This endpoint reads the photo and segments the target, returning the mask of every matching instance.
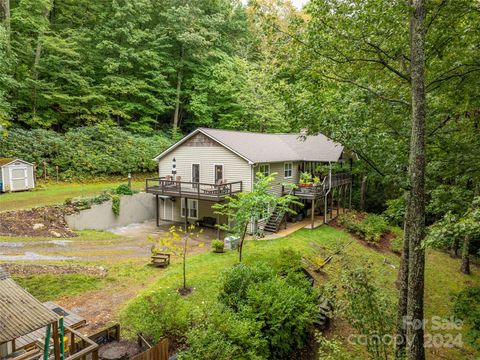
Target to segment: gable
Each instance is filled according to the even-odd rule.
[[[217,147],[221,146],[220,144],[209,137],[200,132],[198,132],[190,138],[183,143],[183,146],[196,147]]]

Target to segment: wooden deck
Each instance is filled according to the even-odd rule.
[[[56,304],[52,302],[44,302],[43,305],[58,315],[64,317],[64,322],[65,326],[71,328],[76,329],[80,328],[86,324],[86,320],[78,315],[72,313]],[[24,335],[20,337],[15,340],[16,348],[19,349],[33,347],[36,341],[39,340],[44,341],[46,332],[46,328],[44,327],[36,330],[28,334]]]
[[[231,182],[220,185],[208,183],[199,183],[167,180],[164,178],[150,178],[146,180],[146,192],[151,194],[172,197],[179,197],[212,201],[221,201],[227,196],[231,196],[244,190],[242,181]]]

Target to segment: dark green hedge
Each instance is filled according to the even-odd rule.
[[[43,162],[47,161],[47,173],[54,174],[55,166],[59,166],[59,175],[62,180],[93,177],[107,175],[115,175],[156,171],[156,162],[151,160],[171,144],[172,140],[163,134],[154,134],[148,137],[131,134],[117,127],[99,126],[87,127],[73,129],[64,134],[40,129],[31,130],[13,129],[6,136],[0,137],[0,157],[16,157],[37,164],[37,173],[39,177],[43,172]]]

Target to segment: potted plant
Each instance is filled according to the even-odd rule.
[[[214,240],[213,240],[211,244],[213,251],[213,252],[218,253],[223,253],[224,251],[224,242],[220,240],[216,239]]]
[[[313,179],[314,186],[315,185],[319,185],[321,181],[320,180],[319,176],[315,176]]]
[[[313,185],[313,179],[311,174],[307,172],[303,172],[300,175],[299,187],[308,187]]]

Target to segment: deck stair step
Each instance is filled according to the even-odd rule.
[[[285,221],[285,212],[280,210],[277,206],[272,212],[264,228],[264,232],[265,231],[273,233],[279,232],[278,231],[283,221]]]

